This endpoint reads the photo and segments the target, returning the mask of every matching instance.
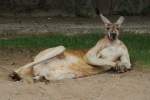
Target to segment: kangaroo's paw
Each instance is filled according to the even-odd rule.
[[[9,77],[14,81],[20,81],[21,79],[21,77],[15,72],[11,72],[13,73],[9,74]]]
[[[132,69],[126,67],[124,64],[120,63],[119,62],[115,68],[115,71],[119,73],[123,73],[128,71]]]

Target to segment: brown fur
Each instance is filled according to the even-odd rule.
[[[81,60],[77,63],[72,64],[70,67],[75,73],[76,73],[77,77],[81,77],[93,75],[98,73],[102,72],[102,69],[88,65],[84,60],[83,57],[85,54],[87,50],[70,50],[66,52],[65,51],[65,55],[70,54],[71,55],[75,55],[79,57],[80,59]]]
[[[88,76],[97,74],[103,71],[100,68],[91,66],[86,63],[83,59],[83,54],[84,56],[87,50],[68,50],[63,53],[57,56],[57,58],[61,59],[59,60],[63,59],[61,60],[66,59],[64,58],[70,55],[75,56],[77,56],[79,60],[79,61],[75,63],[73,63],[69,65],[69,69],[73,71],[71,72],[75,74],[75,77],[73,78],[78,78]],[[16,81],[20,80],[22,78],[29,82],[30,83],[32,83],[31,77],[34,77],[34,73],[35,73],[33,69],[33,67],[29,67],[25,68],[26,67],[20,67],[16,74],[16,72],[15,72],[10,75],[11,78]],[[60,70],[64,68],[63,64],[62,66],[59,67]]]

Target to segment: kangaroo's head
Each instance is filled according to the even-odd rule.
[[[123,24],[124,18],[122,15],[115,23],[113,23],[106,18],[106,17],[101,14],[100,16],[105,25],[105,28],[107,32],[106,33],[107,36],[110,41],[114,41],[114,40],[118,39],[120,29],[122,22]]]

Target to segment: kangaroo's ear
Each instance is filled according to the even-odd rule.
[[[111,22],[104,16],[102,15],[104,14],[100,14],[100,16],[105,25],[105,26],[111,24]]]
[[[116,24],[120,27],[122,24],[125,18],[122,16],[117,20]]]

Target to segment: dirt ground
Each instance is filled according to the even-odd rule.
[[[0,49],[0,100],[150,100],[150,73],[147,71],[137,70],[133,70],[129,72],[121,74],[110,73],[110,72],[105,73],[92,76],[83,78],[75,79],[69,79],[58,81],[51,81],[47,84],[40,82],[34,84],[30,84],[23,82],[15,82],[11,81],[8,77],[8,75],[13,69],[17,68],[26,63],[31,61],[35,54],[41,50],[41,49],[36,50],[28,49],[30,50],[24,49],[16,49],[18,50],[11,48],[7,49]]]
[[[15,37],[17,33],[17,35],[28,34],[36,34],[55,33],[64,33],[70,35],[79,33],[83,34],[90,33],[99,33],[103,30],[104,26],[100,18],[99,17],[95,18],[67,18],[47,17],[8,17],[4,17],[0,16],[0,36],[3,35],[15,35]],[[150,17],[141,16],[137,16],[129,17],[125,16],[125,21],[123,25],[123,31],[125,32],[144,33],[150,33]],[[112,16],[114,17],[107,16],[112,22],[116,21],[119,16]]]

